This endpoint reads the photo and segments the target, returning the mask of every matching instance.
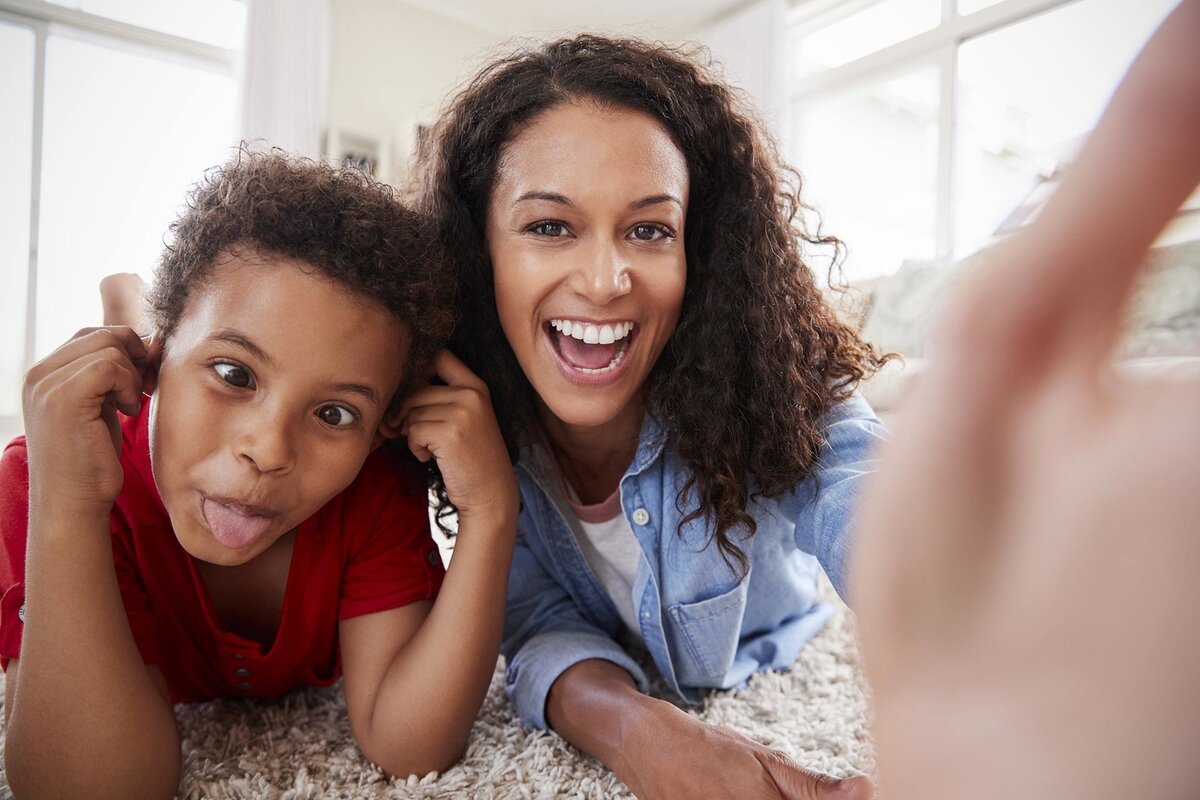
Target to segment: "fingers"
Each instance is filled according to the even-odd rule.
[[[146,343],[130,328],[123,326],[96,328],[85,328],[76,333],[73,337],[33,367],[30,371],[30,376],[35,380],[52,372],[88,353],[94,352],[107,348],[115,348],[131,361],[144,360],[148,354]]]
[[[447,349],[442,349],[435,358],[434,367],[437,374],[448,386],[459,386],[473,389],[487,393],[487,387],[483,380],[474,374],[460,359]]]
[[[1124,308],[1147,248],[1200,180],[1200,58],[1200,0],[1186,0],[1167,20],[1137,58],[1077,160],[1067,170],[1065,180],[1036,221],[999,249],[990,268],[980,275],[976,301],[970,304],[976,324],[964,323],[987,344],[1013,344],[1025,358],[1046,363],[1061,359],[1084,360],[1094,368],[1109,358],[1120,330]]]

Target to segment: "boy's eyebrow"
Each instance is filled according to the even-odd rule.
[[[209,335],[208,339],[216,341],[223,341],[240,347],[268,365],[273,365],[273,361],[269,355],[257,345],[245,334],[235,329],[225,328],[217,331]]]
[[[372,387],[359,384],[338,384],[331,388],[338,392],[346,392],[361,395],[365,399],[376,406],[380,405],[378,394]]]

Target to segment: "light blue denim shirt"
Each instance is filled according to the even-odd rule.
[[[687,702],[700,702],[699,688],[735,688],[757,670],[790,668],[801,646],[834,614],[831,606],[816,600],[818,572],[823,566],[840,595],[844,597],[844,567],[850,544],[850,511],[863,476],[873,469],[872,450],[886,434],[867,402],[857,395],[829,411],[821,454],[811,474],[789,494],[755,500],[746,508],[758,523],[753,538],[732,538],[749,556],[749,572],[740,579],[724,562],[704,518],[678,525],[685,514],[675,502],[687,475],[685,463],[664,442],[660,426],[646,415],[634,460],[620,481],[620,503],[643,552],[634,583],[634,604],[646,648],[669,687]],[[523,449],[516,467],[522,506],[510,579],[502,651],[507,661],[506,688],[520,719],[530,727],[547,728],[544,710],[551,684],[570,666],[587,659],[606,659],[628,670],[643,692],[649,688],[644,672],[615,639],[625,627],[613,603],[587,563],[562,513],[568,508],[551,458],[540,446]]]

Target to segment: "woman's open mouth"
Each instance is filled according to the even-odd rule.
[[[636,337],[637,331],[635,323],[631,321],[622,321],[598,323],[557,317],[546,323],[545,330],[551,342],[551,349],[557,357],[560,368],[571,381],[592,385],[606,384],[616,380],[623,371],[623,366],[627,364],[626,356]]]

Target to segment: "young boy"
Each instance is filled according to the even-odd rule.
[[[438,346],[453,322],[449,293],[417,220],[386,188],[357,174],[274,154],[244,152],[197,187],[160,264],[150,302],[155,331],[147,340],[121,326],[82,331],[27,373],[24,395],[25,436],[7,446],[0,463],[0,659],[7,672],[7,777],[17,797],[171,797],[180,779],[179,739],[170,703],[224,697],[274,697],[302,685],[329,685],[342,671],[351,726],[365,755],[394,775],[445,769],[460,756],[495,665],[517,510],[514,478],[483,383]],[[402,432],[419,461],[434,459],[460,518],[460,544],[446,576],[429,533],[425,482],[385,442]],[[446,385],[421,386],[431,366]]]

